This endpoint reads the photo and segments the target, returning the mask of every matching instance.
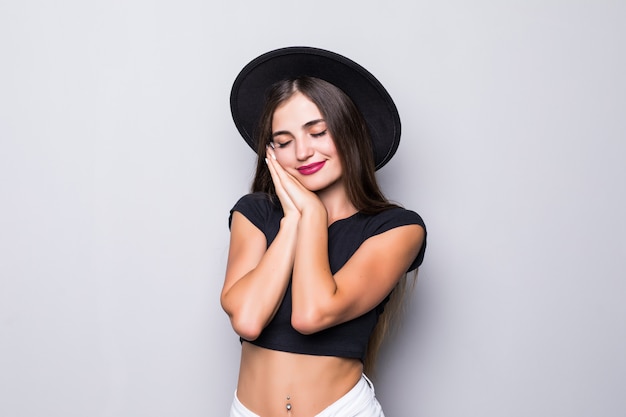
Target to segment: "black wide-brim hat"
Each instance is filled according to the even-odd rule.
[[[312,47],[287,47],[268,52],[254,59],[243,68],[234,81],[230,98],[231,112],[237,129],[251,148],[256,151],[257,147],[254,133],[262,113],[269,87],[279,81],[304,76],[316,77],[329,82],[339,88],[350,97],[362,114],[368,126],[372,140],[375,168],[379,169],[390,160],[398,148],[401,130],[400,118],[396,107],[390,95],[380,82],[367,70],[355,62],[334,52]]]

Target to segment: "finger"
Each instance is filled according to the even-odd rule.
[[[283,207],[288,204],[300,212],[307,206],[312,206],[311,199],[318,200],[317,196],[303,185],[298,179],[283,168],[280,164],[273,156],[271,149],[268,149],[266,158],[275,186],[277,194],[281,200]]]
[[[288,181],[290,181],[283,175],[286,174],[280,165],[268,151],[265,159],[273,182],[276,194],[278,197],[284,210],[291,209],[298,210],[285,186],[283,178]]]
[[[297,185],[301,189],[305,189],[298,179],[284,169],[277,160],[274,151],[268,146],[267,153],[268,159],[272,164],[275,170],[276,175],[279,177],[283,187],[288,186],[289,183],[293,183]]]
[[[293,192],[297,192],[298,188],[293,188],[294,185],[302,190],[304,188],[300,182],[293,176],[286,171],[280,164],[277,160],[272,150],[268,148],[267,153],[268,165],[271,169],[271,173],[275,182],[279,182],[281,187],[289,194]]]
[[[265,159],[271,177],[277,192],[284,191],[284,187],[282,186],[282,182],[276,167],[275,161],[272,157],[268,152]]]
[[[276,175],[282,180],[285,178],[286,171],[284,169],[278,162],[274,152],[270,147],[267,147],[266,154],[267,160],[268,158],[268,164],[272,166]]]

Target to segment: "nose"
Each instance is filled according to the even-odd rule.
[[[303,161],[311,157],[315,152],[310,140],[306,135],[302,135],[304,136],[295,140],[296,150],[296,159]]]

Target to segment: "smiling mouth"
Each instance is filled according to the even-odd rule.
[[[323,162],[318,162],[314,163],[304,166],[298,167],[297,169],[301,174],[306,175],[310,175],[315,173],[319,171],[325,165],[325,161],[321,161]]]

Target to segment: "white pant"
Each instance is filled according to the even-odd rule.
[[[385,417],[380,405],[375,396],[375,391],[373,385],[369,379],[363,374],[359,382],[347,393],[317,415],[315,417]],[[246,408],[239,400],[235,394],[230,413],[230,417],[261,417]]]

